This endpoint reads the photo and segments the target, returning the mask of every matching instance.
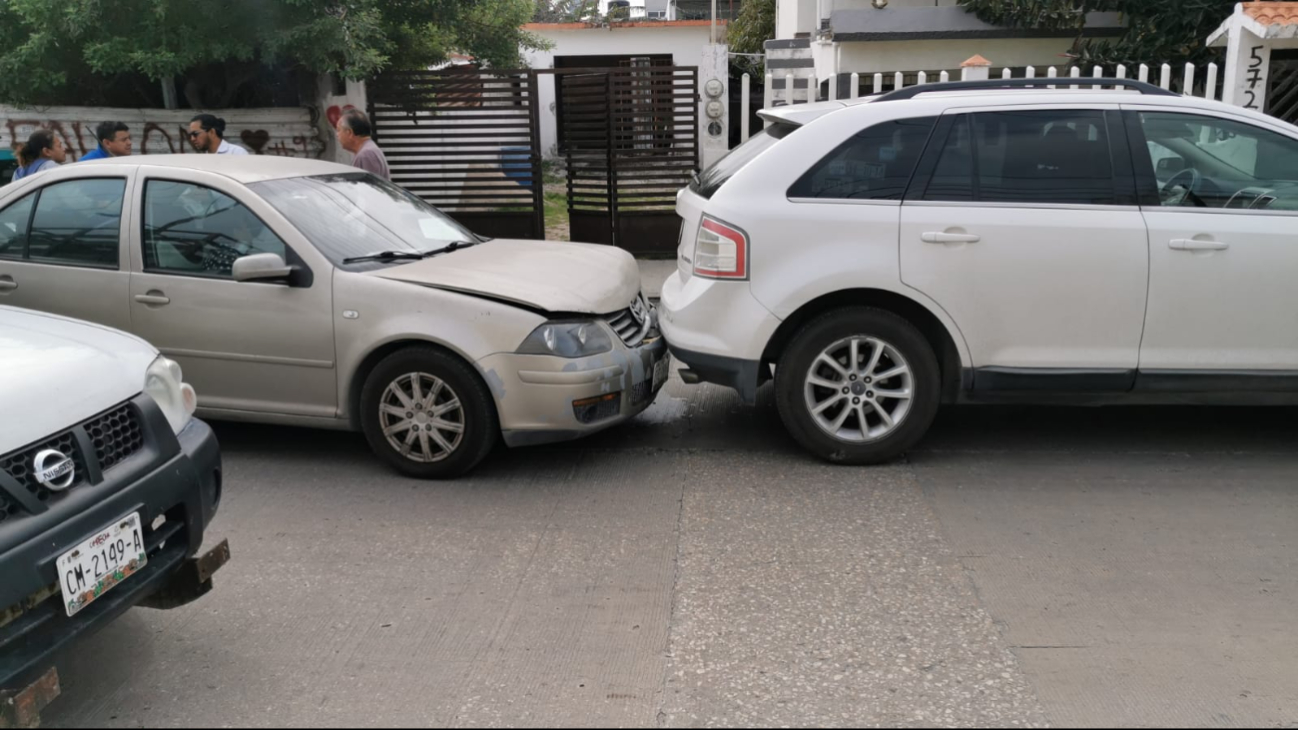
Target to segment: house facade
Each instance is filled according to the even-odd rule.
[[[851,73],[864,74],[925,71],[933,76],[942,71],[958,73],[962,62],[976,54],[990,58],[996,68],[1067,66],[1071,60],[1066,56],[1076,36],[1071,32],[1012,29],[985,23],[952,0],[777,0],[776,38],[768,44],[768,68],[778,79],[790,73],[797,78],[838,79],[840,86]],[[1124,32],[1124,24],[1118,13],[1093,13],[1088,16],[1085,34],[1096,37],[1116,37]]]
[[[725,46],[712,44],[713,26],[711,20],[647,20],[615,23],[606,26],[581,23],[553,24],[528,24],[524,29],[551,42],[550,50],[528,52],[525,57],[529,67],[535,69],[581,69],[624,68],[645,65],[658,66],[697,67],[700,91],[712,80],[727,85],[728,63]],[[562,129],[564,112],[561,101],[563,80],[561,75],[542,75],[538,88],[541,146],[544,157],[557,157],[563,153]],[[718,117],[707,115],[707,95],[700,93],[699,134],[701,159],[705,167],[727,152],[728,112]],[[719,133],[713,123],[721,125]]]

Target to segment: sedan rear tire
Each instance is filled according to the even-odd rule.
[[[491,394],[476,373],[458,357],[434,347],[411,347],[386,356],[368,375],[361,393],[361,424],[366,437],[376,455],[404,475],[422,479],[449,479],[463,475],[480,463],[494,447],[499,434],[498,419]]]

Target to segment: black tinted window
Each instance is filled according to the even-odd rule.
[[[5,210],[0,211],[0,258],[19,259],[24,257],[27,230],[31,211],[35,198],[34,192],[8,206]]]
[[[692,191],[706,198],[710,197],[735,174],[759,155],[798,128],[785,124],[774,124],[751,137],[747,142],[734,149],[695,179],[689,187]]]
[[[28,247],[28,259],[35,261],[95,267],[117,268],[119,264],[120,225],[125,186],[123,179],[82,179],[48,185],[40,191],[31,225]]]
[[[184,275],[231,278],[234,260],[248,255],[272,253],[287,257],[286,246],[278,236],[241,203],[215,189],[193,184],[153,180],[146,184],[143,252],[145,269],[153,272]]]
[[[917,118],[891,121],[875,125],[853,136],[814,166],[790,188],[788,195],[792,198],[856,199],[865,200],[901,200],[934,123],[935,118]]]
[[[971,201],[975,199],[973,184],[973,151],[967,117],[960,117],[950,130],[923,199],[941,201]]]
[[[1083,110],[1044,110],[1036,111],[980,113],[958,120],[950,134],[924,198],[931,200],[968,200],[984,202],[1079,204],[1115,204],[1115,188],[1108,137],[1103,112]]]

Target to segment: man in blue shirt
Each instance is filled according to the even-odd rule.
[[[128,126],[120,122],[102,122],[96,126],[96,138],[99,144],[97,148],[82,157],[82,161],[131,155],[132,151],[132,141]]]

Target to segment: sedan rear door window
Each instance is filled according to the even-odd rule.
[[[36,262],[113,269],[119,268],[121,218],[125,189],[125,179],[92,178],[74,180],[52,184],[43,188],[39,192],[27,242],[27,259]]]

